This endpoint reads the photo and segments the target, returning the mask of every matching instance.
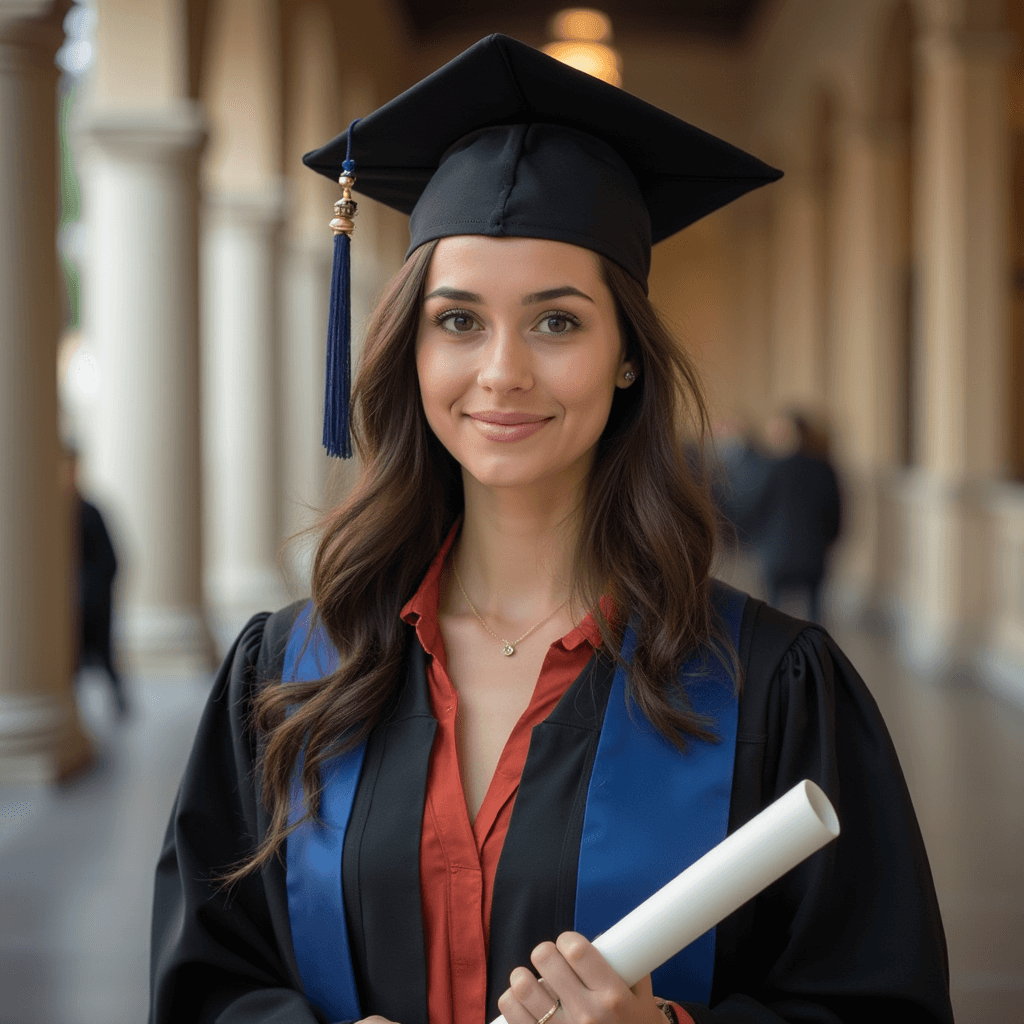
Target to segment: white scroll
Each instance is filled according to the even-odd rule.
[[[754,817],[593,941],[594,945],[620,977],[631,987],[817,850],[839,835],[839,822],[830,801],[816,784],[805,779]],[[504,1017],[498,1017],[492,1024],[506,1024]]]

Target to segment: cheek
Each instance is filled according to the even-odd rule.
[[[582,350],[556,368],[552,377],[566,406],[575,406],[580,414],[606,412],[613,396],[619,361],[617,345],[603,345]]]
[[[456,386],[455,378],[457,367],[452,359],[446,357],[437,347],[428,344],[418,348],[416,362],[421,394],[426,409],[438,408],[446,404],[446,399],[454,390]]]
[[[459,414],[465,396],[471,385],[464,359],[460,361],[451,346],[433,345],[427,343],[417,350],[416,361],[422,407],[428,424],[436,436],[446,443],[452,438],[452,433],[459,425]]]

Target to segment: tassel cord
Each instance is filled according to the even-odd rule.
[[[351,369],[350,284],[350,237],[344,233],[335,234],[326,353],[325,399],[323,445],[331,457],[352,458],[352,451],[349,424],[349,406]]]

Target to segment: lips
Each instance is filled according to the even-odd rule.
[[[475,429],[487,442],[506,443],[522,441],[536,434],[544,428],[553,418],[522,412],[484,411],[468,415],[475,425]]]
[[[544,421],[550,417],[525,413],[515,412],[487,411],[467,414],[472,418],[484,422],[507,426],[537,423]]]

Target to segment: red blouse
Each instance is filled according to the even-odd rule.
[[[461,781],[456,744],[457,692],[448,675],[445,648],[438,622],[441,571],[457,531],[456,526],[446,539],[418,589],[400,613],[403,619],[414,626],[427,657],[426,674],[430,700],[438,725],[429,763],[420,855],[421,892],[428,981],[428,1013],[431,1024],[480,1024],[485,1021],[490,913],[495,875],[529,746],[532,728],[546,718],[602,642],[596,622],[589,614],[579,626],[550,646],[529,704],[509,736],[475,821],[471,823]],[[680,1024],[691,1022],[688,1015],[680,1009]]]

